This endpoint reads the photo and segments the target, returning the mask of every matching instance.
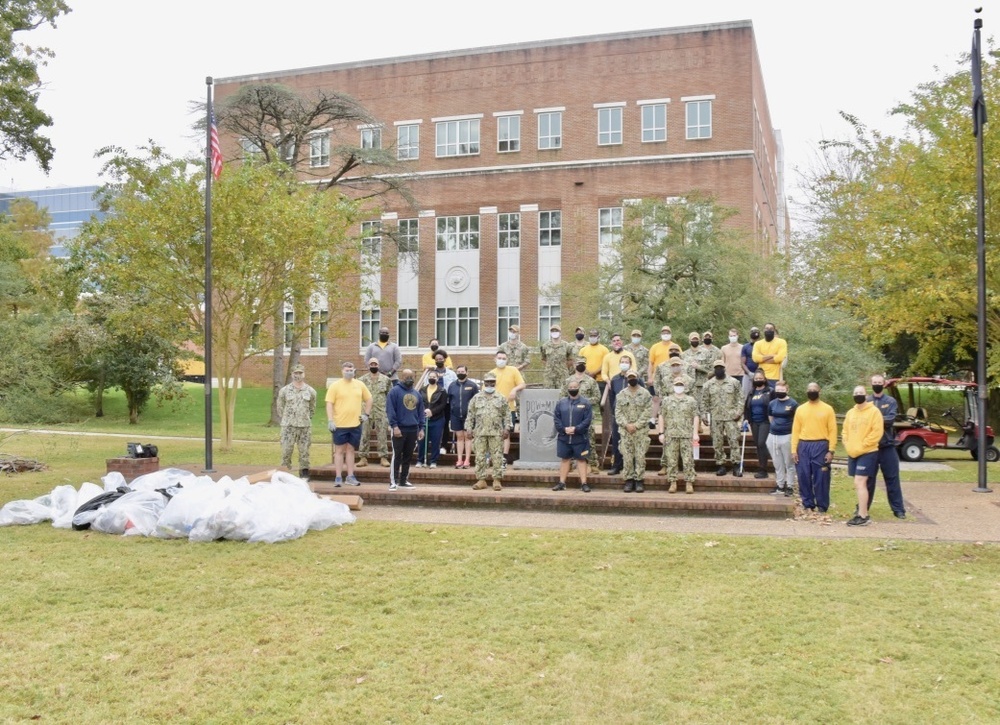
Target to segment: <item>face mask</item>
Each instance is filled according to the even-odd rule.
[[[444,369],[445,365],[444,361],[436,361],[436,367],[439,369]]]
[[[579,391],[578,389],[570,389],[569,388],[568,393],[570,397],[575,397],[578,395]]]
[[[755,380],[754,379],[753,384],[755,388],[762,388],[766,385],[766,381],[762,380]]]
[[[632,387],[636,387],[638,384],[638,379],[633,377],[628,378],[628,385]]]
[[[711,345],[714,338],[710,337],[705,337],[703,341],[705,345]]]
[[[438,350],[439,349],[439,345],[437,344],[432,344],[430,347],[431,351],[433,352]]]
[[[819,399],[820,395],[820,391],[808,391],[807,396],[810,400],[815,401]]]
[[[558,332],[551,332],[550,335],[552,340],[557,340],[560,338],[561,334]]]
[[[483,391],[488,394],[492,394],[495,390],[495,386],[484,386]]]
[[[724,379],[726,376],[726,372],[724,368],[718,368],[714,371],[716,379]]]
[[[755,331],[751,332],[750,337],[753,341],[759,339],[760,335],[759,331]]]
[[[517,334],[512,332],[508,334],[508,340],[511,341],[515,341],[517,338]]]
[[[669,342],[672,338],[672,335],[668,333],[663,333],[665,334],[661,334],[661,340],[665,342]]]
[[[861,404],[865,402],[866,400],[866,396],[864,395],[854,395],[853,398],[856,404]]]
[[[579,341],[581,341],[585,338],[583,333],[576,333],[575,335],[575,339]]]
[[[496,366],[499,368],[503,368],[507,365],[507,360],[503,359],[497,359],[496,362]]]
[[[586,368],[586,364],[582,363],[578,363],[580,364],[576,364],[575,369],[579,372],[584,372]]]
[[[787,396],[787,392],[783,391],[779,392],[776,392],[776,396],[779,400],[783,400],[788,397]]]
[[[599,340],[600,339],[596,336],[590,336],[588,341],[592,344],[597,344]]]
[[[691,340],[690,343],[691,347],[694,348],[698,347],[700,345],[700,341],[696,340]]]
[[[619,366],[621,371],[626,372],[631,368],[631,364],[628,362],[622,362]]]
[[[374,367],[370,367],[369,370],[372,375],[374,375],[378,374],[379,369],[380,368],[376,366]]]
[[[767,341],[771,341],[773,340],[775,336],[775,332],[773,331],[764,331],[764,336]]]
[[[872,389],[874,393],[879,394],[884,390],[884,386],[880,384],[872,384]]]
[[[414,383],[413,379],[405,379],[401,381],[404,388],[412,388]]]
[[[467,373],[460,373],[458,374],[457,375],[457,379],[460,380],[464,381],[467,377]]]
[[[436,385],[437,383],[437,379],[436,377],[432,377],[428,379],[429,386],[430,385]]]
[[[389,334],[387,333],[380,333],[379,336],[379,340],[383,342],[387,342],[389,339]]]
[[[679,385],[673,387],[675,393],[678,394],[683,394],[684,392],[684,386],[679,386]]]
[[[734,343],[738,342],[738,336],[734,335],[730,335],[729,337],[729,341],[730,343]]]
[[[640,344],[642,338],[637,336],[632,336],[631,340],[632,344]]]
[[[343,374],[344,379],[350,379],[354,378],[355,374],[355,370],[345,370],[344,369]]]

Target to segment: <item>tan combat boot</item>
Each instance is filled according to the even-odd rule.
[[[493,490],[496,491],[501,491],[502,489],[502,485],[500,480],[496,479],[494,479],[493,484]]]
[[[667,471],[666,467],[661,467],[658,472],[658,475],[663,476],[667,475]]]
[[[686,482],[685,487],[685,492],[688,494],[693,494],[694,490],[693,483],[689,482]]]
[[[480,479],[476,481],[476,483],[472,486],[473,490],[483,490],[487,488],[487,484],[485,480]]]
[[[676,493],[677,491],[677,482],[675,481],[670,483],[670,485],[668,489],[668,493]]]
[[[367,456],[361,456],[355,465],[356,468],[361,467],[365,467],[368,465]]]
[[[382,457],[380,460],[380,465],[383,467],[388,467],[390,466],[390,462],[386,457]]]

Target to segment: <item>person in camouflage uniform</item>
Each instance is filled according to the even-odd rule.
[[[574,334],[574,339],[571,344],[570,359],[575,360],[580,354],[580,350],[589,343],[586,339],[585,330],[580,327],[576,327]]]
[[[727,473],[727,464],[735,468],[738,448],[739,422],[742,418],[744,403],[741,383],[734,378],[726,375],[725,360],[719,359],[714,362],[714,375],[704,384],[701,413],[702,420],[710,417],[712,441],[717,469],[715,474],[721,476]],[[724,444],[728,443],[728,461],[725,450]]]
[[[624,346],[624,349],[630,352],[635,359],[636,369],[641,375],[645,375],[649,365],[649,349],[641,344],[642,338],[642,332],[638,329],[631,330],[631,343]]]
[[[671,356],[668,361],[658,366],[655,373],[653,383],[658,395],[662,398],[671,394],[673,381],[678,378],[682,379],[687,390],[694,390],[694,378],[686,372],[687,365],[680,356]]]
[[[508,335],[508,341],[500,345],[498,349],[503,351],[507,354],[508,364],[515,368],[522,373],[528,366],[530,362],[530,348],[519,339],[519,325],[510,325]]]
[[[372,396],[372,408],[369,418],[362,423],[361,441],[359,451],[359,459],[356,465],[360,467],[366,466],[370,448],[372,431],[376,431],[377,441],[377,451],[380,457],[380,466],[389,467],[388,440],[388,421],[386,413],[386,401],[387,395],[393,384],[390,378],[379,371],[379,364],[377,358],[371,358],[368,362],[370,372],[358,378],[368,389]]]
[[[616,397],[614,412],[621,438],[619,444],[623,462],[624,492],[644,492],[643,480],[646,463],[646,454],[650,444],[648,422],[652,414],[652,397],[639,378],[637,371],[633,369],[626,372],[627,385]]]
[[[700,347],[700,351],[704,359],[708,361],[709,368],[711,367],[715,360],[723,356],[719,347],[714,345],[714,334],[709,330],[702,333],[702,343]],[[712,375],[710,370],[709,375]]]
[[[673,381],[673,394],[666,396],[662,399],[661,410],[658,426],[659,439],[663,445],[663,454],[661,462],[669,484],[668,493],[677,492],[677,479],[678,475],[677,462],[680,456],[685,475],[686,493],[694,493],[693,485],[696,477],[693,456],[693,445],[699,438],[699,423],[698,406],[694,398],[686,393],[686,388],[681,378]]]
[[[317,402],[317,392],[304,381],[304,366],[295,365],[292,371],[292,382],[282,387],[279,392],[277,400],[277,409],[281,422],[281,466],[290,469],[294,447],[298,445],[299,461],[299,474],[301,478],[307,478],[310,465],[309,453],[311,442],[311,428]]]
[[[503,463],[503,441],[509,436],[510,412],[508,401],[501,395],[496,395],[496,375],[491,372],[484,374],[482,391],[476,394],[469,403],[466,424],[467,436],[472,437],[476,461],[476,482],[473,486],[474,490],[486,489],[487,463],[487,455],[492,463],[493,490],[498,491],[502,490]]]
[[[578,356],[575,361],[575,372],[564,379],[560,392],[560,399],[568,396],[569,383],[575,381],[579,383],[579,394],[590,402],[592,407],[592,422],[588,430],[589,442],[588,465],[598,472],[598,455],[595,432],[596,422],[600,413],[600,392],[596,380],[585,373],[586,365],[586,359]]]
[[[540,352],[544,368],[543,382],[545,388],[554,389],[559,389],[562,385],[567,373],[567,364],[570,358],[571,350],[571,344],[561,339],[561,329],[559,325],[552,325],[550,329],[550,339],[542,344]]]
[[[682,358],[688,366],[688,373],[694,377],[694,388],[687,391],[695,398],[700,411],[703,385],[712,371],[711,363],[714,362],[715,356],[706,362],[700,348],[701,342],[699,333],[693,331],[689,336],[690,347],[682,353]]]

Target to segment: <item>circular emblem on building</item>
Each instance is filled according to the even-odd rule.
[[[462,292],[470,285],[470,274],[463,266],[454,266],[447,271],[445,277],[445,283],[447,288],[453,292]]]

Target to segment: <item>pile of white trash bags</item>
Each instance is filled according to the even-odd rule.
[[[199,543],[222,539],[272,543],[300,538],[309,530],[321,530],[356,521],[346,504],[319,498],[302,479],[285,472],[275,472],[270,482],[250,484],[245,477],[235,480],[225,477],[217,481],[179,469],[165,469],[138,477],[128,484],[120,473],[112,472],[102,478],[103,488],[87,481],[77,490],[71,485],[58,486],[49,494],[35,499],[9,502],[0,509],[0,526],[35,524],[50,520],[56,528],[91,529],[116,535],[136,535],[163,538],[185,538]]]

